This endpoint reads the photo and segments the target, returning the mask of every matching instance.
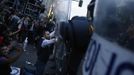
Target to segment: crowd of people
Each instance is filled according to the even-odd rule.
[[[35,75],[42,75],[47,61],[49,57],[49,56],[52,52],[54,44],[56,41],[55,36],[54,38],[55,30],[55,26],[54,21],[49,19],[47,16],[45,8],[42,8],[37,17],[38,18],[34,18],[31,16],[17,12],[17,11],[14,7],[10,7],[8,11],[4,16],[4,20],[1,22],[0,23],[0,74],[3,75],[10,75],[11,69],[11,64],[15,62],[19,57],[22,54],[23,50],[23,46],[24,42],[26,39],[27,37],[28,43],[29,44],[34,45],[37,49],[37,61],[35,66],[36,68]],[[15,49],[15,54],[13,53],[14,51]]]
[[[5,13],[4,18],[0,25],[0,74],[5,75],[10,75],[11,69],[10,67],[12,63],[16,61],[22,53],[24,48],[23,48],[25,40],[29,41],[28,42],[28,44],[34,45],[37,49],[37,57],[36,64],[34,65],[36,68],[35,72],[34,70],[34,75],[43,75],[45,67],[50,55],[51,55],[53,51],[54,45],[57,41],[56,37],[55,36],[55,20],[50,20],[50,17],[48,17],[46,11],[45,7],[40,6],[42,7],[41,8],[37,13],[38,16],[36,18],[32,16],[19,12],[18,13],[18,8],[19,0],[14,0],[17,2],[12,5],[14,6],[9,8],[8,12]],[[89,31],[88,27],[89,25],[89,21],[84,17],[74,17],[69,21],[67,25],[70,31],[67,30],[68,34],[65,33],[62,34],[67,36],[66,37],[66,39],[62,35],[62,37],[66,45],[68,44],[70,48],[67,48],[71,50],[70,51],[69,59],[66,59],[66,61],[69,62],[63,65],[67,65],[67,70],[69,75],[76,75],[77,69],[84,54],[88,44],[89,40],[90,40],[89,37],[91,37],[92,30],[91,28],[91,32],[87,32]],[[42,2],[42,0],[29,0],[31,4],[32,3],[35,3],[40,5]],[[78,30],[80,32],[82,31],[87,33],[81,33],[77,34]],[[14,49],[16,54],[12,53],[13,51]],[[74,28],[75,29],[71,30],[73,28],[70,28],[74,26]],[[63,32],[64,32],[64,28],[61,27],[62,30],[63,28]],[[67,44],[65,40],[66,40],[67,38]],[[91,17],[92,19],[94,18],[92,17]],[[72,35],[75,34],[77,35]],[[85,36],[84,38],[82,37]],[[82,39],[82,43],[81,41]]]

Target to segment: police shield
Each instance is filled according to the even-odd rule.
[[[134,7],[134,0],[97,0],[96,2],[94,14],[94,21],[93,23],[95,28],[95,32],[92,37],[92,39],[87,50],[82,67],[82,74],[85,75],[134,75],[134,60],[132,60],[134,56],[134,11],[132,7]]]

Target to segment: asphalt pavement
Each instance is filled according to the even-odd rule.
[[[13,62],[12,66],[17,67],[24,69],[28,69],[26,70],[30,71],[34,72],[35,70],[35,64],[37,59],[37,55],[36,54],[37,50],[35,46],[29,44],[28,43],[25,47],[23,52],[19,59],[14,63]],[[48,62],[44,71],[44,75],[55,75],[56,70],[55,69],[55,63],[53,59],[53,56],[51,55],[49,60],[48,61]]]

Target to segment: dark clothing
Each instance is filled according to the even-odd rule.
[[[2,56],[0,56],[0,75],[10,75],[11,69],[9,64],[5,64],[3,63],[6,59],[6,57]]]
[[[44,70],[46,65],[47,64],[39,60],[37,60],[35,65],[36,67],[35,75],[43,75]]]
[[[34,37],[35,32],[33,31],[28,31],[28,43],[30,44],[34,44],[35,41],[34,40],[35,35]]]
[[[40,36],[44,34],[43,33],[44,27],[40,25],[36,27],[35,30],[36,33],[35,34],[36,36]]]
[[[10,67],[11,66],[5,65],[0,65],[0,75],[10,75],[11,70]]]
[[[34,44],[35,43],[35,39],[36,35],[35,37],[36,33],[35,31],[36,29],[34,24],[30,26],[28,33],[28,43],[30,44]]]
[[[8,36],[5,34],[0,34],[0,47],[11,44],[9,43],[10,39],[9,36]]]
[[[28,31],[27,27],[23,24],[19,33],[19,40],[22,44],[23,43],[27,36],[27,31]]]
[[[10,28],[12,32],[16,31],[18,28],[18,22],[20,19],[17,15],[13,15],[15,16],[12,16],[10,23]]]
[[[89,32],[89,27],[90,23],[87,18],[83,17],[76,17],[78,16],[74,17],[70,20],[72,21],[69,21],[68,28],[69,33],[66,33],[70,35],[66,37],[68,38],[67,41],[69,41],[70,49],[69,61],[68,59],[69,63],[67,67],[69,68],[68,69],[69,75],[76,75],[78,67],[80,64],[82,58],[85,54],[86,50],[88,46],[89,41],[90,43],[91,34],[93,33]]]
[[[53,30],[54,32],[54,27],[55,27],[54,23],[51,22],[47,24],[45,28],[45,30],[49,31],[51,33]]]
[[[42,48],[41,45],[44,39],[41,38],[39,41],[39,44],[37,54],[39,60],[43,62],[46,62],[48,60],[49,56],[52,52],[53,48],[53,44],[47,45],[46,47]]]
[[[40,38],[38,43],[37,50],[38,48],[37,53],[37,61],[35,67],[36,65],[36,72],[35,70],[36,75],[43,75],[44,70],[47,62],[51,53],[52,53],[53,48],[53,44],[49,45],[45,46],[47,47],[42,48],[41,45],[44,39]]]
[[[25,24],[23,19],[22,24],[22,25],[20,29],[19,36],[19,42],[23,43],[26,38],[28,34],[28,24]]]
[[[20,32],[19,33],[19,42],[22,43],[23,43],[27,36],[27,31],[22,31]]]

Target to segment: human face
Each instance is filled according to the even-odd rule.
[[[45,38],[48,39],[50,38],[50,34],[49,31],[45,31]]]

